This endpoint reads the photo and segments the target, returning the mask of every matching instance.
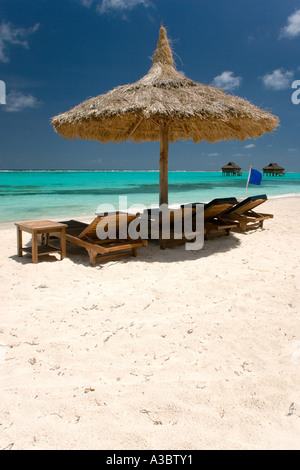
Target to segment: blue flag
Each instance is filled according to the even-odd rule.
[[[262,173],[257,170],[251,168],[250,174],[249,183],[250,184],[260,185],[261,183],[262,177]]]

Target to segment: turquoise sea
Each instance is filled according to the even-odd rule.
[[[159,171],[48,171],[0,171],[0,222],[11,222],[25,220],[45,218],[68,218],[86,215],[93,215],[100,204],[112,204],[117,211],[119,207],[119,196],[127,196],[128,209],[134,204],[147,206],[158,205],[159,183]],[[243,198],[249,173],[245,171],[242,176],[222,176],[222,172],[199,172],[169,171],[169,205],[190,202],[206,202],[219,197],[230,197]],[[287,173],[281,177],[270,177],[264,176],[260,186],[248,185],[247,196],[261,194],[267,194],[268,198],[285,195],[300,195],[300,173]]]

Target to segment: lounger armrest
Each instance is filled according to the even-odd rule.
[[[261,213],[256,212],[252,210],[251,210],[242,215],[246,216],[258,218],[272,218],[275,217],[271,214]]]
[[[256,213],[255,211],[251,211],[251,213],[257,217],[273,218],[274,216],[273,214],[261,213]]]

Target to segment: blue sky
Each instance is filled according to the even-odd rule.
[[[73,107],[88,98],[104,93],[117,86],[136,81],[146,74],[151,66],[151,57],[156,47],[161,22],[166,27],[174,50],[177,69],[195,81],[219,86],[279,116],[280,125],[275,132],[254,140],[194,144],[190,141],[172,143],[169,149],[169,170],[218,170],[229,161],[234,161],[246,171],[251,165],[259,169],[271,162],[277,162],[289,171],[300,171],[300,105],[292,103],[292,94],[298,92],[291,85],[300,79],[300,0],[56,0],[0,0],[0,169],[159,169],[159,143],[141,143],[103,144],[86,140],[68,141],[56,134],[49,121],[52,117]],[[6,86],[6,105],[4,101],[3,81]]]

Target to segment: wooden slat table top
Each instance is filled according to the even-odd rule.
[[[22,230],[31,233],[35,233],[33,232],[40,233],[50,232],[55,232],[55,230],[59,230],[66,229],[68,225],[60,223],[47,220],[40,220],[38,221],[29,221],[19,222],[15,223],[16,226]]]

